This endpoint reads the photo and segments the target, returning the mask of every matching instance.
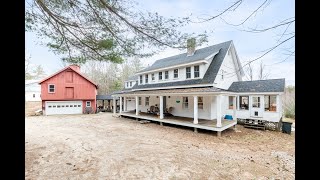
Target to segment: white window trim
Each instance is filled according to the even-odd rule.
[[[189,100],[188,96],[183,96],[182,99],[182,109],[189,109]],[[188,102],[184,102],[184,97],[188,98]],[[185,107],[185,104],[187,104],[187,107]]]
[[[199,76],[197,77],[195,77],[196,72],[195,69],[196,66],[194,66],[193,71],[193,75],[194,79],[200,78],[200,66],[198,65],[197,64],[198,68],[198,71],[197,71],[199,74]]]
[[[48,93],[55,93],[55,84],[48,84]],[[54,87],[54,91],[52,92],[50,92],[50,85],[53,85]]]
[[[179,74],[179,69],[175,69],[173,70],[173,79],[179,79]],[[178,70],[177,74],[178,76],[176,77],[174,77],[175,76],[175,72],[174,71],[177,70]]]
[[[91,101],[88,101],[86,101],[86,107],[87,107],[91,107]],[[88,106],[88,102],[90,103],[90,105]]]

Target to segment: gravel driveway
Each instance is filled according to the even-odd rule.
[[[140,124],[137,120],[112,117],[112,113],[99,113],[101,114],[81,115],[39,116],[26,117],[25,162],[26,179],[60,180],[65,179],[294,179],[295,171],[295,137],[294,132],[290,135],[272,131],[263,131],[243,128],[241,125],[237,125],[237,131],[231,129],[223,132],[221,137],[217,137],[215,132],[199,130],[199,133],[194,133],[192,129],[169,126],[160,126],[155,123]]]

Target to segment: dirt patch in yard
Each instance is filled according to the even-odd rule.
[[[199,133],[194,133],[191,129],[168,126],[160,126],[156,123],[141,124],[136,120],[112,117],[112,113],[101,113],[99,114],[77,115],[43,116],[26,117],[26,156],[25,161],[26,179],[271,179],[294,179],[295,171],[295,149],[294,132],[290,135],[272,131],[263,131],[244,128],[238,124],[236,130],[230,129],[222,133],[222,137],[217,137],[215,132],[199,130]]]
[[[35,115],[35,111],[43,108],[40,106],[42,105],[41,101],[39,102],[25,102],[25,116],[30,116]]]

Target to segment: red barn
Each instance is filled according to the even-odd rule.
[[[80,73],[80,67],[77,65],[71,65],[65,68],[46,78],[39,82],[41,86],[41,91],[42,107],[44,115],[63,114],[74,114],[91,113],[96,112],[96,100],[97,90],[98,86],[93,82]]]

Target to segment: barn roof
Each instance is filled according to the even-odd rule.
[[[55,76],[68,69],[71,69],[72,70],[85,79],[91,83],[97,88],[98,88],[98,85],[92,81],[76,70],[71,66],[68,66],[55,73],[45,78],[38,83],[40,84]]]

